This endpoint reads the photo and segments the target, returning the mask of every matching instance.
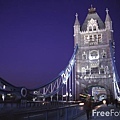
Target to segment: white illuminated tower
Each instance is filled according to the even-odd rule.
[[[78,100],[79,98],[79,94],[81,93],[85,93],[86,88],[90,87],[91,86],[103,86],[106,90],[107,95],[110,96],[110,95],[113,91],[113,82],[112,84],[113,78],[112,63],[112,59],[110,51],[110,46],[109,44],[111,40],[114,48],[113,31],[112,26],[112,22],[108,12],[108,9],[106,9],[106,18],[104,22],[103,22],[99,16],[96,11],[96,8],[93,8],[92,5],[90,9],[88,9],[88,13],[86,18],[83,24],[81,26],[78,19],[78,15],[76,12],[76,17],[74,25],[74,47],[77,43],[78,45],[78,50],[76,58],[75,73],[75,99]]]

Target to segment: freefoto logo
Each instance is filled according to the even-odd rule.
[[[120,116],[120,111],[116,111],[113,109],[108,110],[110,111],[102,111],[92,110],[92,116],[104,116],[102,117],[107,116],[117,116],[115,117]]]

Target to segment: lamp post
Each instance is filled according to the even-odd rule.
[[[5,98],[5,95],[3,93],[2,95],[2,99],[4,102]],[[6,87],[4,84],[3,87],[4,91]]]

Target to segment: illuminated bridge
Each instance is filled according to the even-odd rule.
[[[9,83],[5,79],[0,78],[0,94],[1,108],[12,106],[14,108],[25,107],[23,108],[39,107],[44,110],[52,110],[52,109],[56,110],[55,106],[59,107],[60,111],[59,111],[61,115],[66,112],[60,109],[70,106],[75,108],[77,112],[78,108],[78,104],[77,105],[74,103],[78,103],[89,94],[92,96],[94,102],[98,102],[106,99],[111,100],[116,100],[120,103],[120,89],[119,87],[120,79],[117,72],[115,64],[114,51],[115,46],[113,38],[112,22],[107,9],[106,12],[106,18],[104,23],[97,14],[96,9],[91,6],[89,10],[88,14],[82,26],[81,27],[78,18],[78,14],[76,14],[76,18],[74,26],[74,51],[72,56],[70,60],[64,70],[62,70],[56,78],[45,85],[35,89],[28,89],[24,87],[17,87]],[[28,115],[31,111],[27,109],[28,112],[26,114],[26,108],[25,111],[19,111],[18,113],[24,114]],[[70,109],[66,109],[73,114]],[[24,116],[25,120],[29,116]],[[32,112],[34,111],[38,112],[35,108]],[[10,103],[14,103],[11,106]]]
[[[1,101],[16,101],[21,99],[25,99],[31,101],[75,101],[75,97],[76,91],[75,91],[76,89],[74,85],[75,85],[75,75],[74,70],[76,59],[75,61],[77,50],[78,52],[78,45],[76,45],[74,49],[74,52],[69,62],[69,63],[66,68],[62,71],[61,72],[54,80],[47,84],[38,88],[34,89],[28,89],[24,87],[17,87],[11,84],[4,80],[5,79],[0,78],[0,91]],[[120,94],[119,83],[119,79],[115,65],[114,61],[112,58],[113,72],[113,80],[112,85],[113,83],[114,95],[113,93],[114,99],[118,99],[116,100],[120,101]],[[112,47],[110,42],[111,54],[112,56]],[[87,93],[85,94],[90,94],[88,93]]]

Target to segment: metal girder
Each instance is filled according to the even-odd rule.
[[[46,98],[54,95],[62,89],[62,87],[64,87],[68,81],[68,80],[71,75],[75,62],[76,53],[78,49],[78,45],[76,45],[75,49],[74,47],[74,52],[70,60],[68,65],[67,66],[58,76],[58,77],[51,82],[46,85],[43,86],[39,88],[32,90],[31,89],[31,94],[32,94],[37,97],[42,98]]]

